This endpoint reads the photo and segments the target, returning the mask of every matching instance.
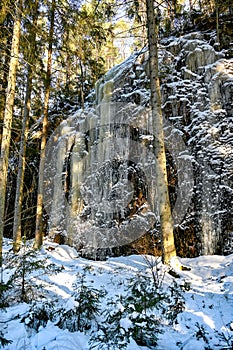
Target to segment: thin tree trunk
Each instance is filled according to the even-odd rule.
[[[16,5],[16,15],[14,23],[12,42],[11,49],[11,55],[9,67],[8,84],[6,94],[6,99],[4,117],[4,122],[2,134],[1,150],[0,161],[0,224],[0,266],[2,266],[2,248],[3,240],[4,222],[6,193],[8,165],[12,123],[15,91],[19,49],[20,32],[21,12],[21,0],[19,0]]]
[[[50,26],[48,42],[49,42],[48,53],[47,68],[45,84],[45,97],[44,104],[43,123],[42,130],[41,147],[40,156],[39,175],[38,186],[37,201],[36,224],[36,228],[34,248],[39,249],[43,242],[43,192],[44,172],[46,149],[46,144],[48,121],[48,113],[49,101],[51,82],[52,55],[52,50],[54,29],[55,9],[55,0],[53,0],[51,7],[50,22]]]
[[[149,53],[150,75],[151,101],[153,125],[153,130],[155,142],[156,169],[155,169],[157,185],[157,190],[159,209],[160,221],[162,238],[163,254],[163,263],[169,263],[172,257],[176,256],[176,251],[174,241],[173,228],[173,224],[169,199],[168,188],[166,165],[166,160],[163,129],[163,118],[161,104],[161,96],[159,76],[158,57],[158,28],[156,24],[154,5],[153,0],[146,0],[147,10],[147,19],[148,31]]]
[[[31,51],[30,56],[28,59],[27,72],[28,70],[27,78],[27,82],[25,100],[24,104],[23,119],[20,144],[19,159],[17,178],[16,191],[14,213],[13,236],[13,240],[14,244],[13,246],[14,252],[18,252],[20,248],[22,235],[21,230],[21,219],[23,196],[24,178],[26,159],[26,148],[28,132],[29,117],[31,101],[32,84],[32,80],[33,76],[32,69],[33,62],[35,58],[36,42],[36,33],[35,28],[37,24],[38,14],[38,1],[36,1],[34,10],[34,14],[33,18],[31,40],[30,39],[31,47]]]
[[[28,74],[25,101],[23,116],[22,132],[21,136],[19,156],[19,160],[17,178],[16,191],[14,213],[13,235],[13,239],[14,245],[13,244],[14,252],[18,252],[20,248],[21,242],[21,219],[23,196],[24,178],[26,158],[26,147],[28,130],[29,118],[30,104],[31,100],[32,82],[32,70],[30,66],[28,66]]]
[[[192,12],[193,8],[193,5],[192,1],[194,0],[189,0],[189,12]]]
[[[81,77],[81,89],[80,94],[81,99],[80,103],[81,101],[81,107],[83,111],[84,109],[84,75],[82,63],[81,59],[80,58],[79,62]]]
[[[5,52],[2,52],[2,62],[3,60],[2,69],[2,88],[0,94],[0,142],[1,145],[2,137],[2,133],[1,131],[3,123],[4,117],[5,106],[6,96],[7,83],[9,70],[10,55],[11,49],[11,40],[10,35],[8,35],[4,44],[5,48]],[[0,28],[0,33],[2,30],[2,25]]]
[[[219,25],[219,7],[218,0],[215,0],[216,17],[216,26],[217,40],[217,44],[221,45],[220,44],[220,40]],[[220,51],[220,47],[218,47],[219,52]]]

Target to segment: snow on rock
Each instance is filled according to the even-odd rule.
[[[93,257],[97,254],[108,254],[104,250],[127,244],[140,238],[157,223],[158,214],[157,209],[154,167],[155,161],[153,151],[153,131],[149,103],[150,97],[148,67],[148,53],[145,48],[142,52],[135,52],[127,60],[113,68],[96,83],[96,104],[89,109],[71,116],[60,126],[58,134],[54,136],[49,155],[51,161],[46,173],[45,197],[51,237],[62,236],[63,242],[75,246],[80,252]],[[215,51],[215,32],[203,33],[197,31],[178,37],[161,38],[159,54],[162,98],[165,126],[166,147],[170,153],[174,165],[169,174],[177,173],[177,178],[172,178],[170,187],[173,210],[173,217],[178,233],[176,238],[179,255],[184,256],[196,256],[200,254],[232,253],[231,234],[233,229],[232,214],[232,167],[233,141],[231,124],[233,109],[233,78],[232,59],[224,56],[224,52]]]

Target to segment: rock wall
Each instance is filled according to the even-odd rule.
[[[113,253],[125,253],[135,251],[160,253],[159,224],[156,201],[156,187],[154,173],[153,135],[149,102],[150,100],[147,51],[134,54],[127,60],[110,71],[96,84],[96,103],[88,110],[78,113],[64,121],[54,134],[47,147],[50,164],[46,170],[45,194],[47,194],[46,208],[50,218],[50,236],[63,235],[67,241],[81,251]],[[175,237],[178,254],[182,256],[196,256],[200,254],[227,254],[233,251],[233,169],[233,60],[223,52],[215,52],[214,47],[214,33],[205,33],[195,32],[179,38],[172,37],[161,40],[159,55],[168,169],[170,198],[172,206],[175,226]]]
[[[195,183],[193,197],[193,228],[199,245],[198,250],[203,254],[225,253],[233,250],[230,242],[232,234],[232,212],[233,148],[232,128],[233,84],[233,60],[225,58],[222,52],[216,52],[210,44],[213,40],[205,34],[199,32],[190,34],[169,43],[164,42],[166,50],[174,56],[171,62],[171,72],[162,86],[164,101],[164,111],[166,118],[174,120],[174,124],[183,132],[188,147],[193,156],[194,172]]]

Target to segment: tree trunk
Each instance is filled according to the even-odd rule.
[[[43,121],[42,132],[41,145],[40,156],[39,175],[38,186],[37,201],[36,224],[36,228],[34,248],[39,249],[43,242],[43,192],[44,172],[46,149],[47,128],[48,124],[48,117],[49,99],[51,83],[51,78],[52,56],[52,50],[54,29],[55,9],[55,0],[53,0],[51,5],[50,22],[50,27],[48,41],[49,44],[48,51],[47,68],[45,84],[45,95],[44,106]]]
[[[81,80],[80,94],[80,98],[81,106],[82,110],[84,110],[84,76],[83,67],[81,59],[79,59],[80,73],[81,77],[80,81]]]
[[[13,248],[15,253],[19,251],[21,243],[21,217],[23,196],[24,176],[25,170],[25,166],[26,158],[25,160],[26,152],[26,146],[28,129],[30,104],[30,99],[32,87],[32,69],[28,65],[28,74],[25,101],[23,116],[23,120],[20,145],[19,156],[18,171],[17,176],[16,191],[14,211],[13,235]]]
[[[174,241],[173,228],[173,224],[169,199],[168,188],[166,165],[166,160],[163,129],[163,118],[161,104],[161,96],[159,76],[158,57],[158,28],[156,22],[153,0],[146,0],[147,10],[147,21],[148,31],[149,53],[150,75],[151,100],[153,127],[156,160],[157,160],[155,169],[159,210],[161,230],[163,251],[163,263],[169,263],[172,257],[176,256],[176,251]]]
[[[189,12],[191,13],[193,9],[193,4],[192,0],[189,0]]]
[[[11,135],[11,131],[13,114],[14,98],[15,94],[16,78],[18,62],[19,46],[20,33],[21,11],[21,0],[19,0],[16,5],[16,14],[14,24],[12,40],[11,49],[11,55],[9,67],[8,84],[6,94],[6,99],[4,117],[4,122],[2,134],[1,148],[0,163],[0,203],[0,266],[2,266],[2,252],[3,236],[4,224],[5,206],[7,178],[8,164],[9,154]]]
[[[11,45],[11,38],[10,34],[6,35],[7,34],[2,34],[6,36],[2,39],[1,44],[1,46],[5,48],[2,50],[1,55],[2,62],[1,69],[1,81],[2,79],[1,85],[2,85],[0,93],[0,143],[1,145],[2,135],[2,128],[4,117],[5,106],[6,96],[6,92],[8,80],[9,66],[10,59]],[[8,28],[9,32],[11,32],[11,27],[6,24],[7,29]],[[0,32],[3,33],[3,25],[1,25],[0,28]]]
[[[216,16],[216,26],[217,40],[217,44],[220,45],[220,39],[219,26],[219,7],[218,0],[215,0],[215,4]],[[220,46],[218,47],[218,51],[220,51]]]
[[[28,59],[27,72],[28,70],[27,78],[27,82],[25,99],[24,104],[23,119],[20,144],[19,159],[17,178],[15,202],[14,213],[13,236],[13,240],[14,244],[13,246],[14,252],[18,252],[20,248],[21,242],[21,219],[23,196],[24,178],[26,158],[26,147],[28,130],[30,107],[31,103],[32,81],[33,75],[32,70],[32,66],[35,58],[36,42],[36,28],[38,16],[38,1],[36,1],[34,11],[32,26],[32,31],[30,41],[31,46],[30,51],[30,56]]]

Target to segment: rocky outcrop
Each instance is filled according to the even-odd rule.
[[[164,100],[164,110],[166,118],[173,120],[175,126],[183,131],[187,146],[191,152],[193,157],[195,185],[193,194],[193,229],[200,244],[198,249],[204,254],[222,253],[232,251],[229,245],[229,241],[233,225],[232,219],[233,173],[232,175],[233,155],[232,116],[233,96],[232,92],[233,86],[233,60],[224,58],[223,53],[215,52],[214,48],[209,44],[212,40],[207,41],[200,32],[188,35],[168,44],[164,42],[166,50],[176,55],[172,62],[172,72],[167,78],[169,82],[163,81],[162,88]]]
[[[160,249],[158,216],[156,202],[156,188],[154,180],[154,170],[153,135],[149,102],[150,97],[147,55],[146,51],[135,53],[127,60],[110,71],[96,84],[96,105],[84,113],[79,113],[67,119],[56,132],[53,141],[48,146],[53,165],[47,172],[53,180],[46,188],[55,207],[47,206],[50,213],[50,235],[64,234],[68,241],[79,249],[93,248],[97,251],[102,249],[114,251],[127,252],[131,249],[138,251],[159,253]],[[233,112],[233,60],[224,52],[215,51],[214,33],[194,32],[179,38],[172,37],[161,40],[159,55],[168,169],[170,198],[173,210],[176,243],[178,254],[182,256],[195,256],[199,254],[227,254],[233,251],[232,241],[233,231]]]

